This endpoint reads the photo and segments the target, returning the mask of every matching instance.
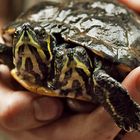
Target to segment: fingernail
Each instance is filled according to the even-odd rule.
[[[62,111],[62,106],[58,100],[53,99],[45,97],[40,97],[42,98],[37,99],[33,102],[35,115],[36,119],[42,121],[48,120],[52,120],[60,116],[60,115]]]
[[[9,73],[9,69],[6,65],[2,64],[0,64],[0,72],[4,72]]]

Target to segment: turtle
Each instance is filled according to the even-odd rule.
[[[82,0],[80,1],[71,1],[64,3],[52,2],[50,1],[42,2],[32,7],[28,10],[24,12],[14,21],[4,27],[2,36],[5,43],[0,44],[0,59],[6,64],[11,66],[11,75],[26,89],[34,93],[46,96],[57,97],[68,100],[72,99],[75,101],[82,101],[88,103],[99,104],[104,107],[114,120],[115,123],[121,128],[126,131],[140,131],[140,105],[130,97],[129,93],[121,84],[122,80],[127,76],[127,74],[140,65],[140,16],[115,0]]]

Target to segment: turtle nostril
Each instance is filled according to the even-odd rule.
[[[23,29],[24,31],[28,31],[30,27],[30,24],[28,23],[24,23],[23,25]]]
[[[25,29],[24,36],[26,39],[28,36],[28,34],[26,30]]]
[[[27,23],[23,25],[24,37],[24,39],[28,39],[29,36],[28,35],[30,29],[30,25]]]

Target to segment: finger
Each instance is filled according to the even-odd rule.
[[[136,11],[140,12],[140,0],[118,0],[122,2],[132,9],[136,10]]]
[[[38,127],[47,123],[57,118],[61,115],[62,109],[62,105],[60,101],[56,99],[45,97],[39,97],[34,94],[31,93],[26,91],[15,91],[11,88],[10,84],[14,81],[10,79],[13,79],[11,78],[9,69],[5,66],[4,65],[0,65],[0,125],[5,128],[15,130],[20,130],[33,128]]]
[[[117,135],[120,130],[115,124],[114,122],[108,114],[108,113],[105,112],[103,108],[99,108],[101,109],[98,109],[94,112],[89,115],[90,114],[80,114],[69,117],[64,118],[50,125],[38,128],[31,131],[29,132],[37,138],[41,138],[43,140],[49,139],[54,140],[60,140],[64,139],[71,140],[84,140],[86,139],[91,140],[95,139],[100,140],[111,140]]]
[[[131,95],[131,96],[136,102],[140,104],[140,67],[138,67],[131,72],[130,73],[125,79],[122,84],[123,84],[124,87],[128,90]]]
[[[13,92],[12,94],[6,95],[1,98],[1,95],[0,98],[0,108],[1,106],[0,113],[0,125],[5,128],[11,130],[22,130],[34,128],[41,126],[48,123],[53,120],[57,118],[61,115],[62,110],[62,106],[59,100],[47,97],[33,98],[35,96],[31,96],[31,93],[30,93],[22,91],[18,92]]]
[[[138,132],[131,132],[133,133],[128,133],[124,136],[122,140],[140,140],[140,133]]]
[[[130,73],[125,79],[122,84],[123,84],[126,89],[127,87],[127,89],[131,95],[134,100],[138,103],[140,104],[140,67],[138,67],[131,72]],[[138,132],[133,132],[131,133],[127,133],[123,138],[123,140],[130,140],[134,139],[135,140],[139,140],[140,138],[140,133]]]

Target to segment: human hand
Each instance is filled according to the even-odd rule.
[[[24,139],[26,136],[24,138],[23,134],[25,133],[24,131],[35,128],[40,127],[53,121],[59,117],[60,117],[61,113],[62,113],[63,107],[60,101],[56,99],[52,98],[39,96],[28,92],[23,90],[12,78],[9,71],[8,67],[4,66],[5,65],[0,65],[0,130],[11,136],[15,136],[15,137],[19,136],[19,134],[23,136],[23,138],[20,138],[20,140]],[[27,139],[30,140],[29,137],[27,136]],[[19,133],[16,132],[18,131]]]
[[[82,114],[72,115],[67,117],[63,117],[60,119],[58,119],[62,113],[63,108],[61,102],[56,99],[45,97],[39,97],[31,93],[25,92],[26,91],[15,90],[11,83],[15,82],[11,77],[8,69],[6,66],[0,65],[0,80],[1,78],[0,85],[0,107],[1,105],[0,114],[0,129],[9,135],[11,139],[18,140],[50,140],[48,139],[55,140],[86,140],[84,139],[91,140],[95,139],[98,140],[112,140],[117,134],[120,130],[115,124],[112,119],[105,110],[101,107],[94,111],[90,113],[86,114]],[[134,98],[140,103],[140,73],[140,66],[133,71],[129,74],[123,82],[124,87],[126,87]],[[125,136],[122,140],[136,140],[140,139],[140,134],[135,132],[136,133],[130,133]],[[35,101],[39,101],[41,98],[41,111],[36,105],[34,106]],[[38,109],[35,111],[35,107]]]
[[[7,68],[3,66],[0,66],[0,90],[1,88],[0,95],[0,129],[2,130],[12,138],[16,140],[45,140],[49,139],[54,140],[86,140],[84,139],[93,140],[93,139],[100,140],[112,140],[117,134],[120,130],[115,124],[108,114],[101,107],[91,113],[87,114],[80,114],[64,118],[58,119],[61,115],[63,111],[63,107],[59,99],[50,98],[46,97],[39,96],[23,91],[15,89],[11,84],[11,81],[14,82],[11,77],[9,72]],[[139,88],[140,68],[136,68],[124,81],[123,84],[130,92],[135,99],[140,103],[140,94],[139,96],[140,91],[137,87]],[[122,140],[140,140],[140,133],[128,133]],[[41,108],[44,110],[37,110],[40,111],[36,113],[35,109],[32,102],[39,100],[41,98],[42,102]],[[47,108],[43,106],[50,106]]]
[[[124,3],[125,4],[130,8],[138,12],[140,12],[140,0],[119,0],[119,1]]]

